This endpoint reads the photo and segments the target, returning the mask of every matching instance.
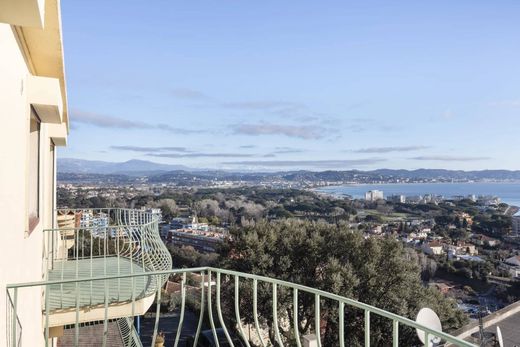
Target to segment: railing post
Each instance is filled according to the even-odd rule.
[[[257,334],[262,346],[266,347],[266,345],[261,335],[258,317],[258,281],[255,277],[253,280],[253,313],[255,326]]]
[[[321,338],[320,333],[321,335],[321,324],[320,303],[320,297],[317,293],[315,296],[315,335],[317,342],[317,347],[321,347]]]
[[[239,305],[240,301],[239,290],[240,283],[239,282],[239,276],[235,275],[235,306],[235,313],[238,326],[240,334],[247,347],[250,347],[249,340],[245,335],[242,325],[240,314],[240,309]]]
[[[398,347],[399,343],[399,323],[398,321],[394,319],[393,322],[393,347]]]
[[[18,288],[14,288],[13,301],[13,306],[12,325],[11,329],[12,335],[12,347],[16,347],[16,338],[17,318],[17,313],[18,293]]]
[[[107,280],[104,280],[104,311],[103,332],[103,347],[106,347],[107,340],[108,334],[108,307],[109,303],[108,302],[109,292],[109,288],[107,282]]]
[[[365,308],[364,314],[365,332],[365,337],[364,341],[365,343],[365,347],[369,347],[370,345],[370,311],[366,309]]]
[[[79,313],[80,301],[80,297],[79,282],[75,282],[76,301],[75,310],[76,308],[75,315],[75,346],[79,346]]]
[[[212,301],[211,296],[212,298],[211,287],[212,287],[211,282],[212,275],[211,274],[211,270],[208,270],[208,311],[210,323],[216,347],[220,346],[218,339],[217,333],[216,332],[216,328],[214,322],[212,307]]]
[[[345,347],[345,343],[344,339],[345,339],[344,335],[345,329],[344,315],[345,315],[344,309],[345,305],[343,301],[340,301],[339,306],[339,341],[340,347]]]
[[[174,347],[177,347],[178,345],[184,320],[185,308],[186,290],[185,286],[186,280],[186,272],[184,272],[181,284],[181,312],[178,325],[177,332],[174,344]]]
[[[93,275],[93,236],[91,231],[90,233],[90,277],[94,276]],[[90,299],[90,303],[92,306],[93,285],[93,283],[91,280],[90,283],[90,296],[89,301]]]
[[[157,292],[156,297],[157,295],[156,308],[156,313],[154,329],[152,340],[152,344],[150,345],[154,346],[156,340],[158,329],[159,320],[160,316],[161,300],[161,289],[160,276],[156,276],[157,286]]]
[[[200,273],[201,277],[201,291],[200,310],[199,321],[198,323],[196,332],[194,340],[194,346],[197,346],[198,341],[202,326],[204,316],[205,298],[205,290],[204,286],[205,280],[205,274],[206,273],[202,272]]]
[[[228,341],[231,347],[234,347],[234,344],[231,338],[225,325],[225,324],[222,313],[221,302],[221,273],[217,271],[217,280],[216,278],[217,284],[217,290],[216,294],[217,306],[217,310],[218,316],[221,326]]]
[[[132,302],[131,307],[131,314],[132,318],[130,326],[130,329],[133,329],[135,317],[135,277],[132,277],[132,282],[131,291],[132,289],[131,298]],[[140,328],[139,325],[139,316],[138,318],[138,332]],[[129,347],[131,347],[131,341],[129,341],[128,346]]]
[[[50,289],[49,286],[44,286],[45,294],[44,293],[45,297],[45,345],[48,346],[49,334],[49,309],[50,311],[49,302],[49,293]]]
[[[298,311],[298,306],[299,308],[298,301],[298,289],[294,287],[293,292],[293,308],[294,314],[293,312],[294,328],[294,332],[295,338],[297,345],[297,347],[301,347],[300,335],[299,332]]]
[[[283,347],[282,339],[281,338],[279,329],[278,318],[278,300],[277,295],[278,297],[277,290],[277,284],[273,283],[272,291],[273,301],[272,307],[273,311],[273,318],[274,322],[275,338],[276,342],[278,343],[280,347]]]

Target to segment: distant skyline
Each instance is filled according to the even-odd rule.
[[[368,1],[358,2],[332,1],[202,1],[114,1],[62,2],[62,14],[71,134],[68,147],[59,150],[59,157],[120,162],[135,159],[200,168],[263,170],[327,169],[348,170],[440,168],[470,170],[493,169],[520,169],[517,151],[520,146],[520,45],[520,1]]]

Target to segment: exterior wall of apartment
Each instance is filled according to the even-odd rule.
[[[39,155],[40,159],[39,180],[39,222],[29,234],[28,207],[29,134],[31,107],[27,99],[27,82],[31,72],[18,35],[14,27],[8,24],[0,23],[0,193],[0,315],[0,345],[6,344],[6,284],[44,280],[47,265],[43,263],[44,242],[45,238],[43,230],[53,226],[55,197],[55,150],[52,150],[52,141],[49,136],[51,124],[41,123]],[[42,305],[42,288],[22,289],[18,296],[18,315],[22,323],[22,342],[28,346],[43,346]]]

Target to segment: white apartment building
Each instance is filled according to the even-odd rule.
[[[373,202],[378,200],[382,200],[384,199],[384,195],[383,191],[377,190],[371,190],[365,193],[365,200]]]

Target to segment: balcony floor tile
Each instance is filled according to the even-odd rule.
[[[151,276],[143,276],[141,277],[116,279],[103,281],[94,281],[62,284],[50,286],[49,299],[51,311],[58,310],[66,310],[76,307],[76,291],[79,287],[79,307],[104,305],[105,301],[105,286],[108,286],[108,304],[120,303],[131,301],[132,297],[132,281],[134,281],[133,292],[136,299],[141,298],[154,292],[156,287]],[[131,263],[127,258],[108,257],[106,258],[99,258],[63,261],[55,261],[53,269],[48,272],[48,281],[105,276],[112,276],[145,272],[144,268],[135,262]]]

